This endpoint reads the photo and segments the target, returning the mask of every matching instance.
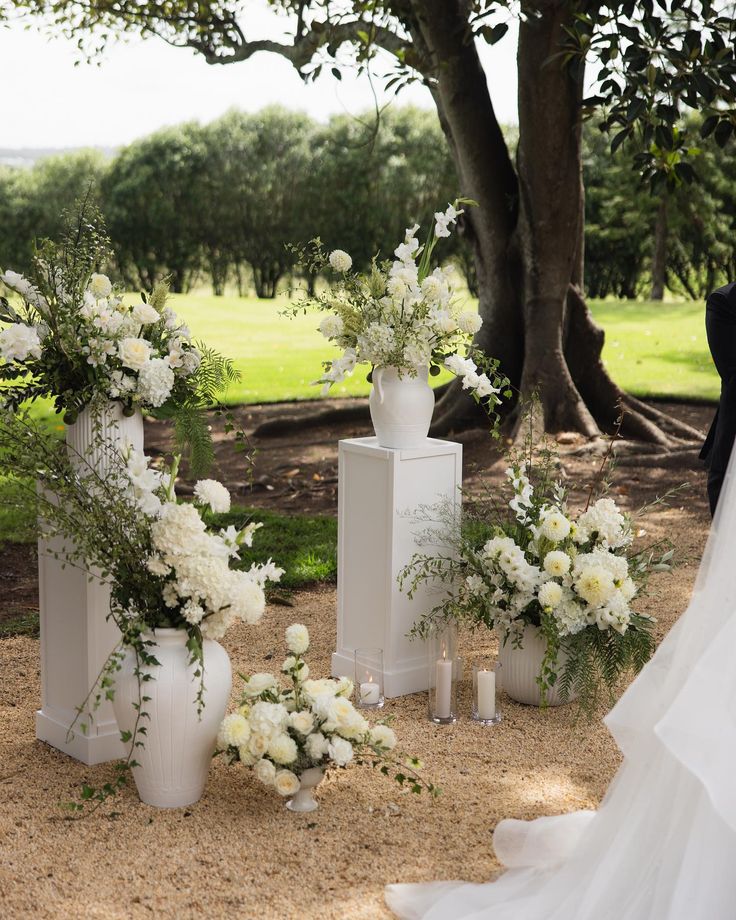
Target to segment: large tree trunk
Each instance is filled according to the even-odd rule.
[[[584,212],[581,147],[582,69],[564,68],[556,54],[570,16],[570,5],[562,0],[544,0],[526,5],[519,38],[519,149],[515,171],[496,118],[475,44],[466,38],[467,11],[463,0],[415,0],[418,38],[436,64],[437,83],[433,91],[442,125],[450,143],[463,193],[480,204],[467,213],[466,228],[474,243],[483,326],[475,341],[489,354],[500,359],[502,369],[522,399],[508,416],[511,430],[518,420],[517,406],[535,394],[541,400],[546,431],[574,430],[590,437],[614,430],[622,408],[626,409],[621,433],[669,448],[675,437],[693,439],[698,433],[629,398],[611,380],[601,359],[603,332],[595,325],[582,296]],[[473,402],[453,384],[439,401],[432,432],[442,434],[463,427],[475,411]]]
[[[663,193],[657,212],[655,227],[655,234],[652,267],[652,283],[650,297],[652,301],[663,301],[666,281],[667,259],[668,217],[668,207],[667,196]]]

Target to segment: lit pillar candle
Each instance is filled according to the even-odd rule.
[[[453,662],[444,657],[436,661],[436,717],[442,719],[451,717],[451,694],[453,671]]]
[[[489,721],[494,719],[496,715],[496,707],[495,696],[496,692],[495,679],[495,672],[491,670],[478,670],[476,675],[477,683],[477,707],[478,717],[480,720]]]
[[[360,683],[360,702],[367,705],[378,704],[380,700],[380,688],[378,684],[373,682],[371,677],[368,681]]]

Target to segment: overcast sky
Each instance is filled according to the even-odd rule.
[[[244,63],[214,67],[187,49],[171,48],[158,39],[136,39],[111,45],[98,66],[81,63],[74,43],[61,38],[47,39],[36,29],[28,31],[16,25],[0,30],[0,94],[2,117],[0,148],[40,147],[119,146],[163,126],[189,120],[210,121],[234,106],[253,112],[268,104],[278,103],[305,111],[322,121],[333,113],[357,113],[374,104],[369,82],[345,73],[341,83],[327,74],[313,84],[304,85],[288,62],[274,55],[260,54]],[[495,109],[502,124],[516,122],[515,28],[493,49],[483,45],[482,52]],[[285,26],[255,0],[248,14],[251,34],[280,38]],[[397,104],[412,103],[426,107],[433,105],[427,91],[417,86],[400,93]],[[382,102],[395,97],[381,93]]]

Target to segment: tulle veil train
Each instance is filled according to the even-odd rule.
[[[442,882],[392,885],[386,888],[386,903],[401,920],[736,920],[736,452],[731,461],[690,604],[656,653],[604,721],[626,758],[597,812],[580,812],[528,822],[507,819],[498,825],[493,840],[497,856],[508,869],[495,883]]]

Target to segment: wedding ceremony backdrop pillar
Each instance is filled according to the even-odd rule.
[[[41,675],[42,704],[36,715],[36,737],[86,764],[95,764],[126,756],[111,704],[104,699],[86,735],[77,727],[72,738],[66,738],[79,706],[83,703],[107,658],[118,642],[121,635],[114,623],[106,618],[110,608],[110,594],[107,586],[78,567],[63,564],[63,559],[54,558],[54,553],[61,554],[67,541],[60,536],[49,540],[40,538],[38,548]],[[124,417],[115,403],[100,417],[98,430],[109,444],[122,448],[126,444],[143,451],[143,423],[139,412],[131,418]],[[86,457],[99,473],[104,474],[105,456],[89,448],[93,437],[93,421],[88,410],[84,410],[76,423],[67,429],[66,438],[72,463],[81,463],[81,457]]]
[[[383,647],[385,696],[395,697],[427,689],[426,651],[423,642],[406,637],[416,619],[435,605],[438,596],[421,586],[412,600],[398,588],[397,575],[418,549],[416,535],[437,525],[435,506],[444,501],[458,507],[461,501],[462,465],[462,445],[429,438],[420,448],[398,449],[380,447],[376,437],[340,440],[339,444],[337,649],[332,658],[332,675],[353,677],[355,648]]]

